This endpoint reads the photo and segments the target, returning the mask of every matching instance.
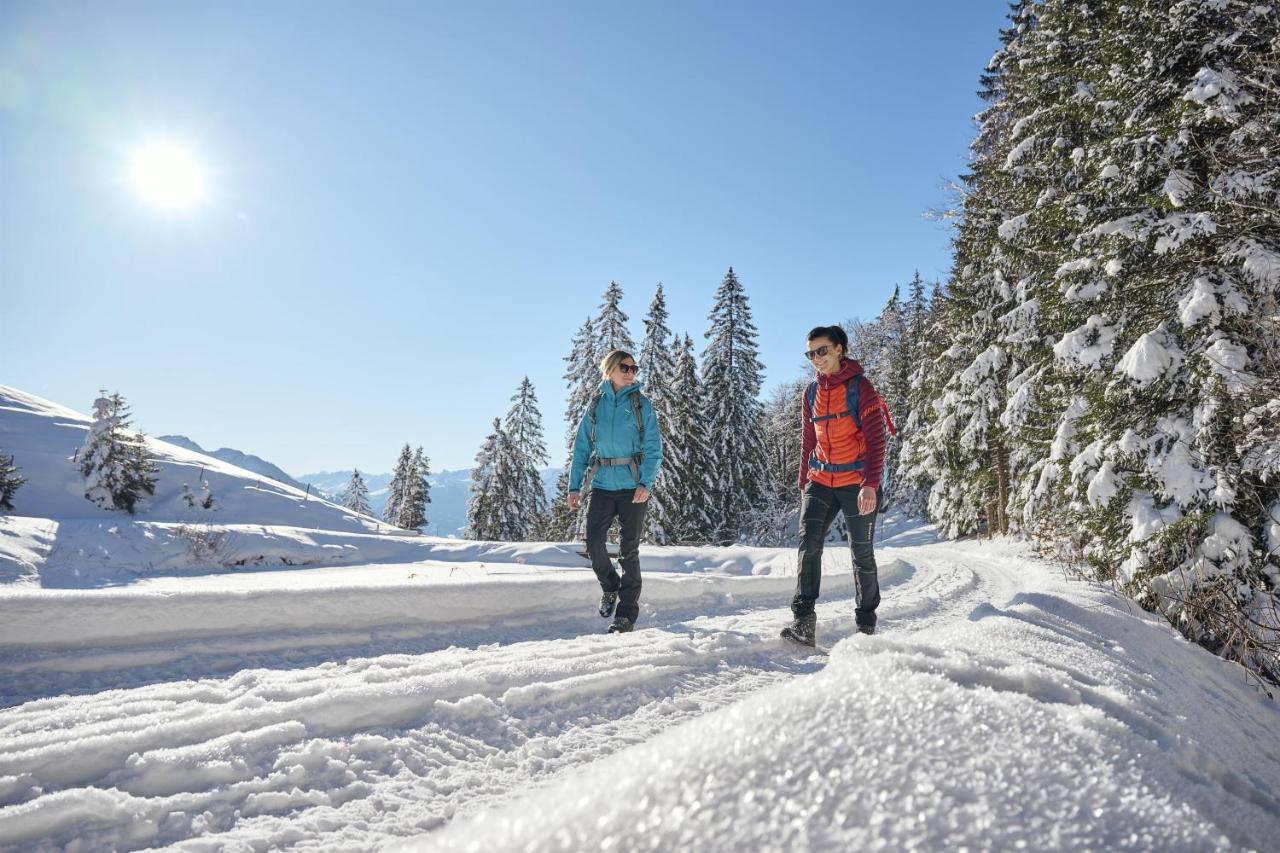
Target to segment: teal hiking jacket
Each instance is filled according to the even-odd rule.
[[[647,398],[642,398],[641,412],[645,434],[642,448],[630,396],[640,391],[640,383],[636,382],[615,394],[611,381],[605,379],[600,386],[600,398],[596,413],[596,448],[591,448],[589,411],[583,411],[575,438],[569,485],[570,492],[580,491],[592,454],[598,458],[628,457],[642,452],[645,458],[639,467],[639,484],[633,477],[629,466],[622,465],[601,467],[595,475],[592,487],[603,490],[618,490],[635,489],[639,485],[651,490],[663,460],[662,439],[658,422],[651,403]]]

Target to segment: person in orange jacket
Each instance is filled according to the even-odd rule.
[[[802,499],[799,558],[796,590],[791,603],[794,621],[781,631],[783,637],[810,646],[816,645],[816,601],[819,596],[824,539],[838,512],[844,511],[856,567],[856,621],[859,632],[874,634],[880,595],[873,546],[873,534],[885,453],[887,415],[884,404],[857,361],[847,357],[848,337],[840,326],[821,326],[808,332],[806,354],[817,374],[802,398],[803,441],[799,477]]]

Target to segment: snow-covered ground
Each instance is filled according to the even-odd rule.
[[[884,595],[878,636],[854,634],[848,551],[832,547],[818,630],[831,655],[809,654],[776,638],[792,583],[781,565],[792,553],[758,550],[766,572],[706,570],[724,555],[706,548],[694,573],[650,550],[640,631],[606,636],[593,609],[597,588],[585,566],[538,565],[533,556],[554,546],[510,545],[481,562],[461,560],[147,578],[109,589],[67,590],[9,584],[0,601],[0,845],[26,849],[350,849],[541,850],[629,849],[681,850],[1050,848],[1099,849],[1272,849],[1280,831],[1280,714],[1237,668],[1204,652],[1105,589],[1069,579],[1006,543],[935,543],[926,529],[908,529],[880,545]]]
[[[639,631],[608,636],[594,611],[599,587],[574,544],[465,542],[389,532],[383,525],[198,453],[152,441],[161,466],[157,496],[134,518],[89,505],[70,459],[88,427],[85,417],[13,389],[0,388],[0,444],[30,479],[0,522],[0,849],[364,850],[369,848],[467,850],[1229,849],[1275,849],[1280,833],[1280,713],[1239,668],[1204,652],[1106,589],[1067,578],[1010,543],[943,543],[914,521],[892,521],[877,546],[884,596],[877,636],[855,634],[848,549],[829,545],[818,630],[829,657],[778,640],[794,581],[795,552],[760,548],[642,548],[645,582]],[[203,466],[219,508],[196,517],[179,497]]]

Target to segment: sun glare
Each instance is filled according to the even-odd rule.
[[[134,187],[145,202],[161,209],[175,211],[189,208],[204,198],[205,188],[203,174],[199,164],[185,148],[169,143],[152,143],[137,149],[130,159],[130,174]]]

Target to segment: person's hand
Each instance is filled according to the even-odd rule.
[[[859,492],[857,502],[858,511],[860,515],[866,515],[875,511],[877,504],[876,488],[863,485]]]
[[[648,489],[642,485],[636,489],[633,498],[633,503],[645,503],[650,497],[650,493]]]
[[[568,496],[568,506],[571,511],[577,511],[579,506],[580,498],[579,494],[576,492],[571,492]]]

